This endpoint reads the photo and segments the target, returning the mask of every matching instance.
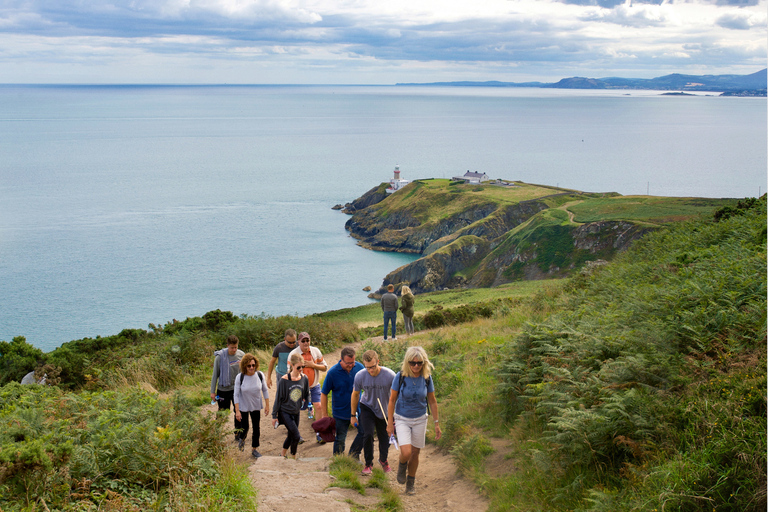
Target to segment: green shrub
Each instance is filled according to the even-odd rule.
[[[34,370],[37,365],[44,359],[43,352],[39,349],[27,343],[25,337],[21,336],[13,337],[12,342],[0,341],[0,386],[9,382],[19,382],[28,373]]]

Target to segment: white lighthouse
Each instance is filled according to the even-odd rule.
[[[394,171],[394,178],[390,182],[390,186],[386,190],[387,193],[393,193],[406,185],[410,183],[410,180],[405,180],[400,178],[400,170],[399,165],[396,165]]]

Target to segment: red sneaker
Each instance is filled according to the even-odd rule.
[[[391,470],[390,465],[389,467],[388,461],[379,461],[381,465],[383,470],[385,473],[389,473]]]

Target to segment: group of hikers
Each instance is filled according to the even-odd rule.
[[[283,340],[274,348],[266,376],[260,371],[257,358],[238,349],[238,336],[227,337],[227,347],[215,352],[211,384],[211,398],[220,411],[234,406],[235,439],[241,452],[250,427],[253,458],[262,457],[259,448],[261,411],[270,412],[269,391],[274,370],[276,389],[271,410],[272,427],[284,425],[288,431],[280,455],[296,459],[298,445],[304,442],[298,429],[301,410],[307,410],[318,444],[333,441],[333,454],[344,454],[349,427],[355,419],[357,432],[348,453],[358,459],[363,455],[362,475],[371,475],[374,467],[374,435],[378,441],[379,455],[378,461],[385,474],[391,471],[388,459],[390,443],[399,449],[397,482],[406,485],[405,492],[413,495],[420,450],[424,447],[427,424],[431,414],[434,422],[436,440],[441,436],[438,411],[431,372],[434,367],[423,348],[418,346],[408,347],[399,372],[380,365],[377,351],[369,350],[362,354],[362,363],[356,360],[356,351],[351,347],[343,348],[338,362],[329,369],[319,348],[311,346],[311,336],[306,332],[297,333],[292,329],[287,329]],[[328,371],[321,385],[320,374]]]

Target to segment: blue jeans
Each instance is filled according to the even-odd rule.
[[[392,328],[391,326],[392,337],[395,338],[396,336],[396,327],[397,311],[383,311],[384,327],[384,340],[388,339],[387,338],[387,332],[388,322],[392,321],[391,322]]]
[[[350,420],[346,420],[336,419],[336,435],[333,447],[333,454],[343,454],[345,450],[345,443],[348,430],[350,426]],[[359,421],[357,434],[349,450],[349,454],[353,456],[359,456],[363,449],[364,432],[361,424]]]

